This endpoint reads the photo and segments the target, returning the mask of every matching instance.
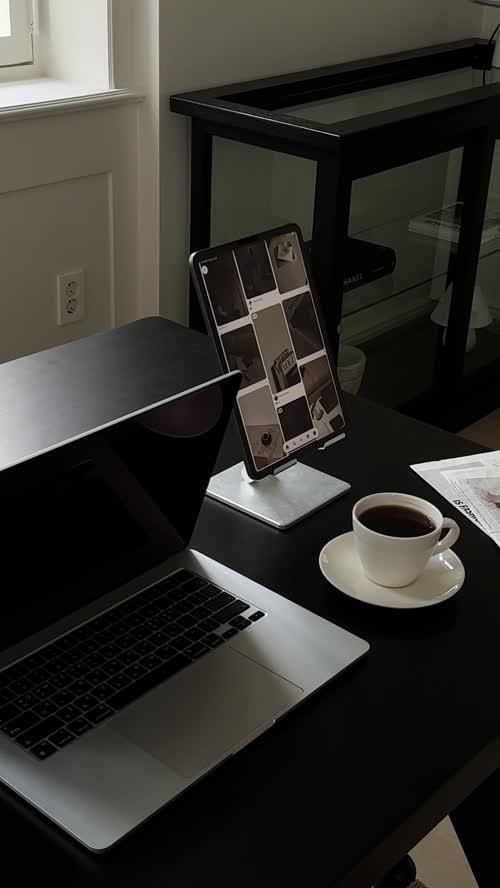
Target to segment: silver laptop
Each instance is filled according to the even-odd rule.
[[[0,779],[88,848],[97,851],[107,849],[224,760],[274,724],[283,715],[365,653],[369,645],[211,559],[187,548],[235,399],[241,374],[232,373],[52,448],[0,471],[0,498],[4,518],[2,530],[2,617],[0,623]]]

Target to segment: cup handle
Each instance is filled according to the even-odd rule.
[[[452,518],[444,518],[443,523],[443,529],[448,528],[448,532],[443,539],[440,540],[433,549],[432,557],[439,554],[453,546],[457,541],[460,535],[460,529],[457,523]]]

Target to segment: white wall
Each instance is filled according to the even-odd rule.
[[[138,288],[137,163],[138,105],[123,106],[18,120],[0,120],[0,242],[2,246],[0,268],[0,362],[86,335],[133,320],[142,314]],[[56,277],[59,272],[70,271],[80,267],[85,268],[87,313],[84,321],[63,327],[57,326]]]
[[[38,0],[38,44],[42,73],[46,76],[79,84],[83,83],[90,88],[105,89],[109,84],[108,29],[108,0],[42,0]]]
[[[187,278],[189,183],[188,123],[168,111],[168,96],[174,93],[217,84],[255,78],[474,36],[481,30],[481,9],[466,0],[309,0],[274,0],[264,5],[236,3],[232,0],[160,0],[161,214],[161,309],[166,316],[185,321],[187,317]],[[237,217],[239,207],[250,201],[252,218],[266,217],[266,188],[258,188],[259,181],[269,184],[269,164],[264,174],[261,158],[249,159],[248,149],[226,144],[216,155],[216,174],[232,177],[226,196],[225,218],[232,213],[236,231],[239,224]],[[245,152],[246,158],[245,181],[238,174],[238,152]]]
[[[113,7],[113,50],[114,80],[117,87],[134,88],[144,95],[144,100],[138,108],[138,285],[138,292],[141,305],[141,311],[145,316],[159,313],[159,252],[160,230],[159,112],[159,0],[115,0]]]

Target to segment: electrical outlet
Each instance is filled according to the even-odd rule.
[[[73,271],[58,274],[57,279],[57,324],[61,326],[81,321],[85,316],[85,275],[83,269],[77,269]]]

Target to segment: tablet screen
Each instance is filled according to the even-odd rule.
[[[284,460],[293,458],[300,449],[343,431],[345,423],[334,376],[323,337],[297,231],[281,231],[210,251],[195,259],[213,323],[228,369],[241,371],[243,378],[237,403],[249,450],[256,472],[268,471]]]

